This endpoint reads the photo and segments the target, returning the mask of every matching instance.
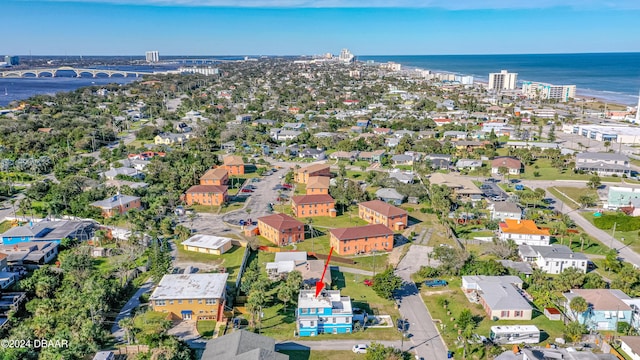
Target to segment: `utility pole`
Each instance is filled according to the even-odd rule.
[[[616,229],[617,223],[618,222],[614,222],[614,225],[612,231],[612,235],[611,233],[612,238],[610,244],[610,248],[613,248],[613,242]]]

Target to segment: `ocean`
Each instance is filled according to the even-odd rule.
[[[358,61],[372,60],[376,62],[385,62],[392,61],[406,66],[436,71],[470,75],[481,81],[488,81],[488,73],[497,72],[503,69],[518,73],[518,80],[545,82],[560,85],[577,85],[577,96],[602,98],[607,101],[630,105],[636,105],[638,101],[638,93],[640,89],[640,53],[591,53],[587,54],[541,54],[519,55],[444,55],[422,56],[357,56]]]
[[[488,74],[505,69],[511,72],[517,72],[519,81],[525,80],[545,82],[561,85],[576,84],[578,96],[599,98],[608,101],[628,105],[637,105],[640,86],[640,53],[595,53],[591,54],[542,54],[520,55],[435,55],[395,56],[358,56],[359,61],[371,60],[382,63],[392,61],[411,67],[444,72],[449,72],[473,76],[480,81],[488,81]],[[113,83],[123,84],[135,81],[136,77],[120,78],[122,77],[75,78],[73,73],[65,74],[61,72],[62,76],[54,78],[20,78],[0,79],[0,106],[5,106],[15,100],[21,100],[37,94],[53,94],[63,91],[72,91],[80,87]],[[108,68],[130,70],[149,71],[148,67],[116,66]],[[215,56],[218,60],[227,58]],[[229,57],[235,61],[239,57]]]

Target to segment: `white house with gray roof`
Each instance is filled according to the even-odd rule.
[[[462,276],[462,289],[465,293],[470,301],[480,303],[491,319],[506,320],[531,320],[532,316],[533,308],[524,296],[525,294],[522,288],[523,281],[518,276],[487,276],[478,275],[474,276]]]
[[[566,269],[571,268],[575,268],[583,273],[587,273],[588,259],[583,253],[575,253],[566,246],[565,245],[554,245],[547,246],[519,245],[519,254],[523,261],[531,263],[535,265],[544,272],[550,274],[560,274]]]
[[[382,188],[376,191],[376,197],[382,201],[396,205],[401,205],[405,197],[396,190],[392,188]]]
[[[575,170],[591,173],[595,173],[601,176],[608,176],[615,175],[620,176],[625,175],[629,176],[631,171],[629,159],[626,155],[615,153],[606,153],[584,152],[576,155]]]
[[[482,167],[482,160],[470,159],[459,159],[456,163],[456,165],[455,165],[457,169],[469,169],[473,170]]]
[[[491,216],[491,220],[496,220],[503,221],[506,219],[511,219],[522,220],[522,209],[515,203],[508,201],[499,201],[493,203],[489,205],[489,208]]]

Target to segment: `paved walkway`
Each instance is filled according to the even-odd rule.
[[[136,292],[123,307],[118,315],[115,320],[111,330],[112,335],[114,336],[117,342],[121,342],[125,341],[125,331],[119,327],[118,322],[123,319],[127,317],[131,317],[132,310],[140,305],[139,297],[144,293],[151,291],[154,284],[150,277]]]

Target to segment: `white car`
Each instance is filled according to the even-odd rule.
[[[364,344],[357,344],[356,346],[355,344],[352,350],[354,353],[360,353],[362,354],[367,352],[368,345]]]

